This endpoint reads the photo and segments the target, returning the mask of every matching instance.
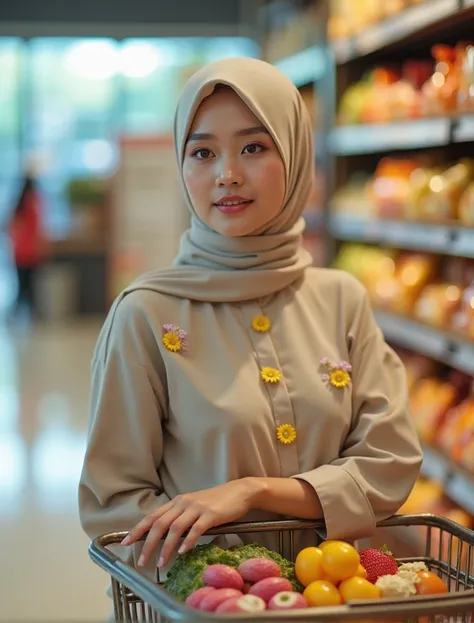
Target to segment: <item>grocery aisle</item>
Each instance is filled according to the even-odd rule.
[[[473,35],[474,4],[473,0],[400,0],[393,2],[314,0],[287,14],[270,0],[265,9],[264,56],[291,77],[311,110],[314,128],[317,189],[315,212],[323,215],[318,224],[324,236],[312,237],[314,260],[352,273],[365,285],[384,337],[400,355],[407,368],[411,408],[425,456],[420,479],[402,512],[434,512],[474,529],[474,47]]]
[[[0,621],[104,621],[111,606],[106,596],[107,576],[89,561],[87,552],[88,540],[79,526],[76,500],[78,479],[85,445],[88,414],[89,363],[98,328],[97,323],[84,323],[67,327],[49,326],[28,331],[0,326],[0,541],[3,571],[0,592]]]

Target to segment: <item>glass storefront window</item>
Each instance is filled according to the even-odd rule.
[[[171,130],[175,105],[182,85],[191,73],[202,64],[228,56],[259,56],[259,48],[253,40],[243,38],[168,38],[115,40],[102,38],[33,38],[27,42],[19,39],[0,38],[0,210],[13,201],[26,165],[33,166],[45,196],[46,222],[51,237],[61,237],[67,234],[70,223],[70,212],[64,190],[71,177],[109,175],[118,163],[117,137],[126,134],[154,134]]]

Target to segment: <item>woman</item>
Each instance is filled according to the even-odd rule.
[[[8,232],[12,243],[13,256],[18,282],[18,293],[15,308],[16,312],[25,303],[28,307],[30,312],[34,311],[34,284],[37,271],[44,258],[45,242],[43,229],[40,197],[35,187],[34,181],[31,176],[27,176],[25,180],[8,228]]]
[[[138,564],[152,571],[167,566],[176,554],[192,547],[210,527],[234,521],[289,516],[325,520],[328,538],[356,539],[373,534],[376,522],[395,513],[408,496],[420,470],[421,452],[408,409],[405,375],[399,359],[384,342],[363,287],[346,273],[311,267],[311,259],[301,246],[302,212],[311,188],[313,164],[312,131],[302,98],[289,80],[272,66],[255,59],[225,59],[198,71],[184,87],[175,118],[176,149],[185,195],[192,213],[192,225],[183,237],[179,254],[172,269],[147,273],[117,298],[103,327],[93,359],[92,411],[89,438],[80,487],[81,523],[90,538],[115,529],[130,531],[123,545],[133,545],[149,529]],[[257,534],[248,538],[269,544],[271,537]],[[160,551],[160,539],[169,530]]]

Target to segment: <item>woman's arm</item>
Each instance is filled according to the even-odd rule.
[[[159,477],[157,468],[161,462],[163,450],[162,415],[167,405],[158,374],[146,363],[151,344],[157,343],[148,327],[136,294],[129,295],[112,309],[99,337],[92,366],[91,412],[87,445],[79,487],[79,508],[82,527],[91,539],[110,531],[127,530],[149,513],[169,501]]]
[[[309,484],[319,498],[324,515],[328,538],[354,539],[370,536],[374,530],[377,522],[396,513],[407,499],[418,476],[422,460],[422,452],[409,408],[408,390],[404,367],[396,354],[386,343],[373,315],[367,294],[364,288],[350,276],[345,276],[343,286],[345,294],[352,299],[355,311],[348,334],[350,359],[352,366],[352,396],[353,414],[352,427],[342,447],[338,458],[328,464],[294,477]]]
[[[246,479],[251,493],[251,504],[252,508],[285,516],[296,517],[301,519],[318,520],[323,518],[323,510],[317,494],[313,487],[305,481],[288,478],[250,478]]]

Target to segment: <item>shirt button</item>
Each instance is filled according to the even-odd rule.
[[[271,320],[267,317],[262,315],[258,315],[253,318],[252,323],[252,329],[257,332],[266,332],[270,330],[271,326]]]
[[[264,382],[271,384],[276,384],[280,382],[282,377],[281,372],[277,369],[269,367],[265,367],[261,369],[261,377]]]

